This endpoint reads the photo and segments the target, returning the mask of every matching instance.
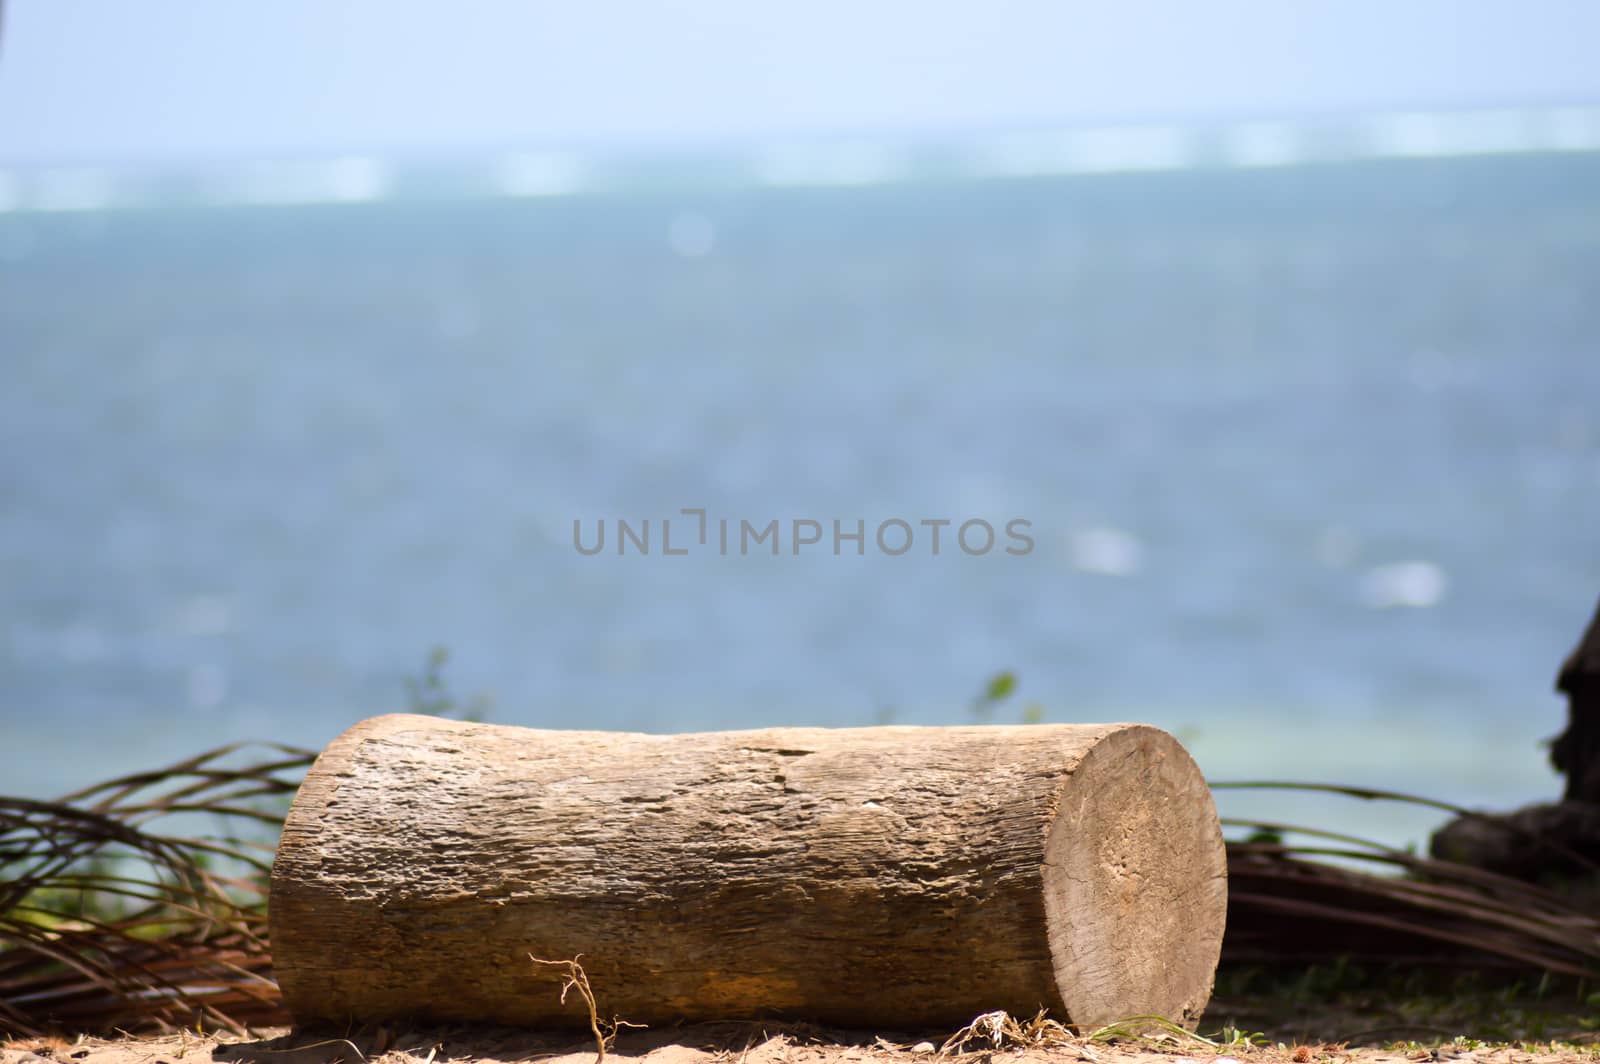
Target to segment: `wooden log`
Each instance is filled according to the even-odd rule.
[[[275,972],[289,1007],[301,1022],[403,1018],[568,1027],[589,1022],[576,993],[561,1004],[559,973],[528,960],[581,958],[603,1016],[650,1024],[733,1018],[790,1018],[885,1030],[957,1025],[991,1009],[1029,1017],[1042,1007],[1080,1027],[1155,1013],[1192,1027],[1208,1001],[1226,913],[1226,858],[1211,795],[1192,759],[1172,737],[1153,727],[1124,724],[768,730],[671,736],[545,731],[394,714],[360,723],[330,744],[309,773],[287,819],[271,880],[270,923]]]

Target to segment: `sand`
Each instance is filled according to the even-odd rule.
[[[775,1032],[760,1025],[714,1025],[655,1032],[625,1032],[606,1056],[606,1064],[1281,1064],[1418,1064],[1440,1060],[1464,1064],[1539,1064],[1600,1059],[1597,1047],[1444,1044],[1426,1048],[1348,1048],[1326,1045],[1291,1045],[1214,1047],[1169,1035],[1112,1043],[1080,1041],[1046,1047],[992,1047],[971,1043],[964,1052],[939,1052],[930,1041],[903,1042],[851,1035],[844,1039],[792,1029]],[[26,1040],[0,1044],[0,1064],[354,1064],[513,1064],[596,1064],[594,1040],[500,1029],[460,1028],[354,1033],[350,1039],[328,1034],[294,1033],[279,1027],[243,1035],[197,1036],[191,1033],[110,1039]]]

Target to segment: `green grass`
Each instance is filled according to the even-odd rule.
[[[1531,973],[1516,975],[1478,970],[1454,971],[1396,966],[1372,969],[1342,958],[1329,963],[1300,968],[1226,966],[1219,972],[1216,991],[1202,1030],[1214,1023],[1228,1029],[1255,1031],[1268,1043],[1301,1044],[1339,1043],[1403,1047],[1516,1043],[1590,1046],[1600,1031],[1600,997],[1591,981]]]

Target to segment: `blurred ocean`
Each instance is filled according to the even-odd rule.
[[[292,206],[171,205],[118,210],[80,188],[73,210],[0,210],[0,787],[39,797],[247,737],[319,746],[359,717],[400,708],[431,647],[450,647],[446,679],[461,696],[492,694],[491,720],[539,726],[677,731],[779,724],[960,723],[991,673],[1014,668],[1021,686],[999,721],[1037,702],[1048,720],[1144,719],[1177,731],[1213,777],[1325,779],[1387,786],[1501,807],[1557,792],[1538,743],[1563,725],[1552,677],[1600,596],[1600,154],[1581,152],[985,180],[659,183],[575,193],[550,166],[522,164],[535,198],[431,197]],[[572,524],[674,518],[688,506],[734,521],[866,521],[867,556],[820,547],[783,553],[579,554]],[[1031,553],[883,555],[870,540],[882,520],[1031,521]],[[1419,838],[1431,818],[1321,802],[1310,815],[1392,838]],[[1301,806],[1257,795],[1247,807],[1297,815]]]

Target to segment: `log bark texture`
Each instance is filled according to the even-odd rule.
[[[1226,912],[1226,857],[1210,792],[1191,758],[1171,736],[1153,727],[1123,724],[770,730],[669,736],[547,731],[394,714],[360,723],[333,742],[312,767],[287,819],[272,876],[270,919],[275,971],[289,1007],[301,1021],[361,1022],[394,1018],[586,1027],[589,1015],[575,993],[560,1001],[560,974],[528,959],[582,959],[602,1014],[642,1023],[742,1018],[792,1018],[876,1029],[958,1025],[989,1009],[1029,1016],[1041,1008],[1082,1027],[1153,1013],[1193,1027],[1209,998]]]

